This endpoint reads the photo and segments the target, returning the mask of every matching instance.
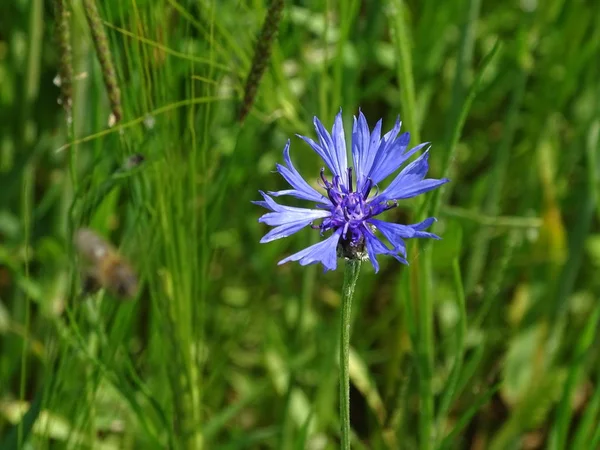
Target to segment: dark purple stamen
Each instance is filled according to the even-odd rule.
[[[351,167],[347,169],[349,184],[349,191],[350,193],[353,192],[352,174],[352,169]]]
[[[327,190],[331,189],[332,185],[331,184],[325,177],[324,173],[325,169],[323,167],[320,172],[320,177],[323,183],[321,186],[322,187]]]
[[[373,186],[373,180],[370,178],[368,178],[363,189],[363,196],[365,199],[368,198],[368,197]],[[378,187],[375,188],[378,189]]]

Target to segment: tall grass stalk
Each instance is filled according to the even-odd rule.
[[[428,269],[425,265],[431,263],[422,257],[419,264],[412,268],[409,273],[410,301],[416,307],[417,330],[414,336],[418,363],[419,383],[419,450],[430,450],[433,437],[434,401],[432,384],[433,360],[434,354],[432,328],[433,314],[433,305],[424,271]],[[397,75],[400,88],[400,100],[403,122],[411,134],[412,142],[420,142],[420,126],[417,122],[416,99],[415,87],[412,63],[413,57],[409,29],[404,2],[400,0],[394,0],[389,7],[389,13],[393,31],[392,38],[399,55],[397,67]],[[411,244],[413,254],[418,254],[418,243]]]
[[[244,92],[244,96],[239,114],[239,122],[244,121],[252,106],[263,74],[270,60],[270,56],[273,42],[276,38],[285,3],[284,0],[272,0],[268,10],[267,11],[265,20],[255,46],[253,60],[246,81]]]
[[[16,141],[22,145],[17,151],[24,152],[32,148],[34,135],[27,125],[32,123],[33,106],[39,93],[39,87],[43,28],[43,2],[39,0],[33,0],[29,10],[29,38],[27,42],[27,54],[26,75],[22,96],[24,105],[20,119],[19,135]],[[21,188],[21,200],[20,211],[23,222],[22,227],[24,258],[24,276],[27,281],[30,277],[31,239],[34,196],[33,191],[35,179],[35,170],[32,164],[27,163],[24,167]],[[32,305],[30,296],[20,294],[20,300],[24,305],[18,308],[23,314],[24,337],[21,350],[18,399],[25,401],[25,394],[29,375],[28,368],[28,358],[30,342],[31,312]],[[24,443],[24,430],[20,422],[17,431],[17,440],[20,448]]]
[[[96,5],[95,0],[83,0],[84,11],[87,19],[97,57],[100,64],[104,82],[111,107],[112,116],[109,122],[111,126],[118,122],[122,119],[123,114],[121,102],[121,91],[117,80],[115,67],[107,36],[105,31],[104,26]]]
[[[71,15],[70,8],[67,0],[54,0],[54,8],[56,25],[55,34],[59,55],[59,80],[61,92],[61,96],[60,100],[65,111],[67,125],[69,126],[72,120],[72,100],[73,94],[72,89],[73,77],[72,56],[71,33],[70,24]]]

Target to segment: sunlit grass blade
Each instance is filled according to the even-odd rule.
[[[397,66],[397,78],[400,85],[400,103],[402,108],[401,113],[406,129],[410,131],[413,142],[421,142],[420,137],[420,125],[417,121],[417,112],[415,86],[413,70],[413,56],[411,48],[411,42],[410,23],[407,17],[406,6],[402,0],[392,0],[388,5],[388,14],[391,27],[391,31],[392,41],[398,55]]]
[[[577,449],[584,449],[587,443],[594,439],[594,433],[597,433],[598,429],[597,423],[600,419],[599,413],[600,411],[600,389],[595,389],[593,394],[589,400],[587,406],[583,412],[580,420],[574,432],[572,443],[572,448]],[[596,386],[600,377],[600,372],[596,377]]]
[[[442,395],[437,413],[437,419],[438,427],[442,426],[452,402],[456,396],[456,390],[460,379],[464,358],[464,344],[467,328],[467,321],[466,304],[459,261],[456,258],[453,263],[455,289],[459,316],[456,325],[456,336],[454,346],[453,344],[455,354],[452,368]]]
[[[597,325],[600,318],[600,306],[596,306],[580,335],[575,348],[566,381],[565,380],[562,398],[557,408],[555,419],[550,433],[548,449],[553,450],[558,450],[572,448],[567,443],[569,428],[573,415],[572,404],[572,398],[578,382],[580,381],[583,364],[593,343],[596,336]]]
[[[600,149],[600,119],[596,118],[590,125],[586,137],[585,157],[586,165],[586,183],[580,203],[581,206],[576,217],[574,229],[569,234],[569,249],[568,258],[565,262],[560,277],[551,312],[552,318],[556,319],[564,309],[568,295],[574,290],[577,275],[581,267],[584,255],[585,242],[590,232],[595,211],[598,207],[598,193],[597,188],[600,178],[599,173],[600,169],[598,165],[600,160],[598,156]]]
[[[481,407],[487,403],[498,390],[501,386],[497,385],[487,389],[484,393],[480,394],[460,417],[453,426],[452,430],[443,440],[437,448],[439,450],[445,450],[451,448],[456,444],[456,440],[460,433],[469,423],[475,414],[479,411]]]
[[[480,67],[472,84],[468,90],[456,122],[448,142],[446,157],[443,164],[443,177],[450,176],[452,165],[456,158],[456,150],[469,112],[473,102],[481,87],[484,77],[486,69],[494,60],[500,52],[502,46],[501,41],[497,40],[491,50],[481,62]],[[442,190],[433,191],[430,205],[429,216],[437,216],[442,204],[443,187]],[[451,183],[445,188],[451,187]]]
[[[499,215],[501,195],[507,173],[513,141],[519,121],[519,112],[524,99],[528,73],[525,68],[522,68],[516,79],[516,88],[513,92],[510,105],[505,117],[506,129],[503,134],[501,142],[495,152],[495,158],[485,201],[482,207],[483,214],[492,216]],[[466,272],[465,289],[466,293],[470,294],[478,281],[487,259],[489,244],[491,237],[490,230],[482,227],[473,238],[472,255]],[[519,38],[525,40],[525,36]]]

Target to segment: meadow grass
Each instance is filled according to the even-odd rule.
[[[399,114],[414,143],[432,142],[430,177],[452,179],[440,190],[406,202],[388,213],[389,220],[410,224],[432,215],[439,219],[433,230],[444,240],[411,242],[408,267],[383,257],[378,275],[364,263],[353,302],[349,375],[352,449],[600,449],[600,360],[597,331],[600,318],[600,246],[598,202],[600,159],[600,29],[594,2],[555,0],[522,2],[359,0],[285,2],[283,16],[254,104],[242,126],[238,118],[255,46],[270,3],[263,0],[118,0],[96,1],[120,91],[121,121],[108,127],[113,108],[81,1],[17,0],[0,5],[0,449],[335,449],[340,447],[338,368],[339,318],[343,270],[323,274],[320,267],[276,262],[320,239],[311,229],[263,246],[258,190],[282,190],[285,182],[273,170],[289,137],[293,161],[310,182],[318,178],[320,160],[294,133],[315,137],[311,119],[316,115],[329,127],[341,106],[348,136],[352,117],[360,107],[372,124],[381,117],[387,130]],[[83,295],[72,235],[81,226],[90,227],[116,244],[141,276],[141,291],[135,302],[118,301],[106,293]],[[56,102],[64,93],[53,82],[57,74],[70,74],[59,62],[73,58],[70,112]],[[60,35],[67,35],[63,19],[69,19],[72,55],[64,57],[65,43],[55,39],[57,5]],[[123,166],[136,153],[146,158],[139,167]]]

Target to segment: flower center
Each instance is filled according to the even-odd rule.
[[[369,217],[370,215],[370,208],[360,194],[355,192],[341,193],[332,189],[329,193],[334,207],[332,213],[338,223],[348,223],[352,224],[357,223]]]
[[[370,218],[377,215],[386,210],[395,207],[396,204],[389,205],[385,202],[372,204],[367,200],[373,185],[372,181],[368,180],[363,188],[357,192],[353,191],[352,169],[348,168],[348,186],[343,182],[340,176],[335,175],[330,183],[324,176],[324,169],[321,170],[322,187],[326,190],[332,204],[330,217],[325,218],[319,226],[313,226],[324,232],[331,229],[337,230],[342,228],[342,242],[352,247],[360,246],[363,241],[363,233],[361,228],[369,225],[365,222]]]

